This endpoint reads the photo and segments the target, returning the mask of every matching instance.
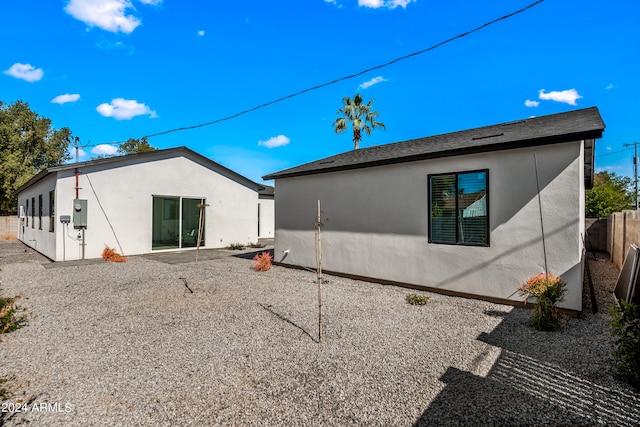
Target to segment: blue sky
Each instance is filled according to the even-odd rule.
[[[85,146],[81,160],[112,152],[119,141],[213,121],[279,98],[419,51],[529,5],[533,0],[518,1],[352,0],[195,1],[183,0],[5,0],[0,3],[0,39],[4,41],[0,56],[0,99],[6,103],[24,100],[40,115],[50,118],[55,128],[69,127]],[[640,1],[546,0],[524,12],[428,52],[385,67],[210,126],[152,137],[148,141],[158,149],[185,145],[260,183],[262,175],[353,149],[350,133],[335,135],[331,126],[343,97],[361,93],[365,100],[375,98],[374,106],[387,130],[377,130],[361,142],[361,148],[597,105],[608,128],[596,145],[596,169],[633,176],[633,148],[622,145],[639,141],[640,57]]]

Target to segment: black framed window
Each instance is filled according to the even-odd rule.
[[[41,193],[38,197],[38,210],[39,226],[39,230],[42,230],[42,225],[43,205],[43,196]]]
[[[53,190],[49,192],[49,232],[54,232],[55,230],[55,190]]]
[[[488,170],[429,175],[429,242],[434,243],[489,246],[489,217]]]
[[[31,220],[32,224],[31,227],[34,228],[35,228],[35,197],[32,197],[31,200],[31,205],[32,203],[31,210]]]

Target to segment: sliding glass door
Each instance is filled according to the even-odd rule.
[[[156,250],[177,249],[187,247],[195,247],[197,243],[198,233],[201,224],[202,234],[199,245],[204,246],[204,208],[202,211],[202,220],[200,217],[201,212],[200,205],[205,202],[203,199],[157,196],[153,196],[152,231],[152,250]]]
[[[200,221],[200,206],[203,201],[202,199],[196,199],[182,198],[182,247],[196,247],[199,229],[201,229],[200,246],[204,246],[204,210],[202,211],[203,217]],[[202,226],[200,226],[200,222],[202,222]]]

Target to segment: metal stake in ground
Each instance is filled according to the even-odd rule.
[[[318,200],[317,211],[317,215],[314,222],[316,242],[317,279],[318,281],[318,336],[319,342],[322,342],[323,333],[322,324],[322,259],[321,236],[321,228],[327,219],[321,218],[321,213],[320,200]]]
[[[193,286],[195,286],[197,281],[197,270],[199,250],[200,245],[203,231],[204,223],[204,211],[205,207],[210,206],[204,202],[204,200],[196,206],[200,209],[199,214],[199,222],[197,238],[196,245],[196,255],[195,260],[193,282]]]

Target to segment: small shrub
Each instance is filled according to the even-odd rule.
[[[423,295],[411,294],[406,296],[406,300],[409,304],[414,305],[426,305],[429,299],[429,297]]]
[[[552,274],[541,273],[530,278],[518,288],[518,292],[525,297],[525,302],[530,298],[536,298],[531,318],[531,323],[536,329],[544,331],[552,331],[560,328],[563,317],[559,312],[556,306],[557,303],[562,301],[566,292],[566,284],[561,277]]]
[[[266,244],[256,243],[251,243],[247,246],[250,248],[262,248],[266,247]]]
[[[0,401],[6,400],[10,397],[10,393],[9,392],[6,388],[2,387],[0,387]],[[6,382],[8,380],[1,378],[0,379],[0,385]],[[0,422],[2,420],[1,416],[0,418]]]
[[[622,300],[619,307],[614,306],[609,308],[612,318],[610,323],[612,335],[616,337],[616,350],[612,353],[618,362],[618,367],[622,376],[633,386],[640,389],[640,306],[633,303],[628,303]]]
[[[113,262],[125,262],[126,258],[123,256],[115,252],[115,250],[106,246],[102,253],[102,256],[103,260]]]
[[[17,314],[22,308],[15,303],[21,297],[17,296],[13,298],[0,297],[0,334],[12,332],[24,326],[27,322],[26,316]]]
[[[233,243],[226,247],[226,249],[233,250],[241,250],[245,249],[245,246],[239,243]]]
[[[257,261],[253,264],[252,268],[258,271],[267,271],[271,268],[272,264],[272,256],[269,252],[265,251],[260,254],[256,254],[253,260]]]

